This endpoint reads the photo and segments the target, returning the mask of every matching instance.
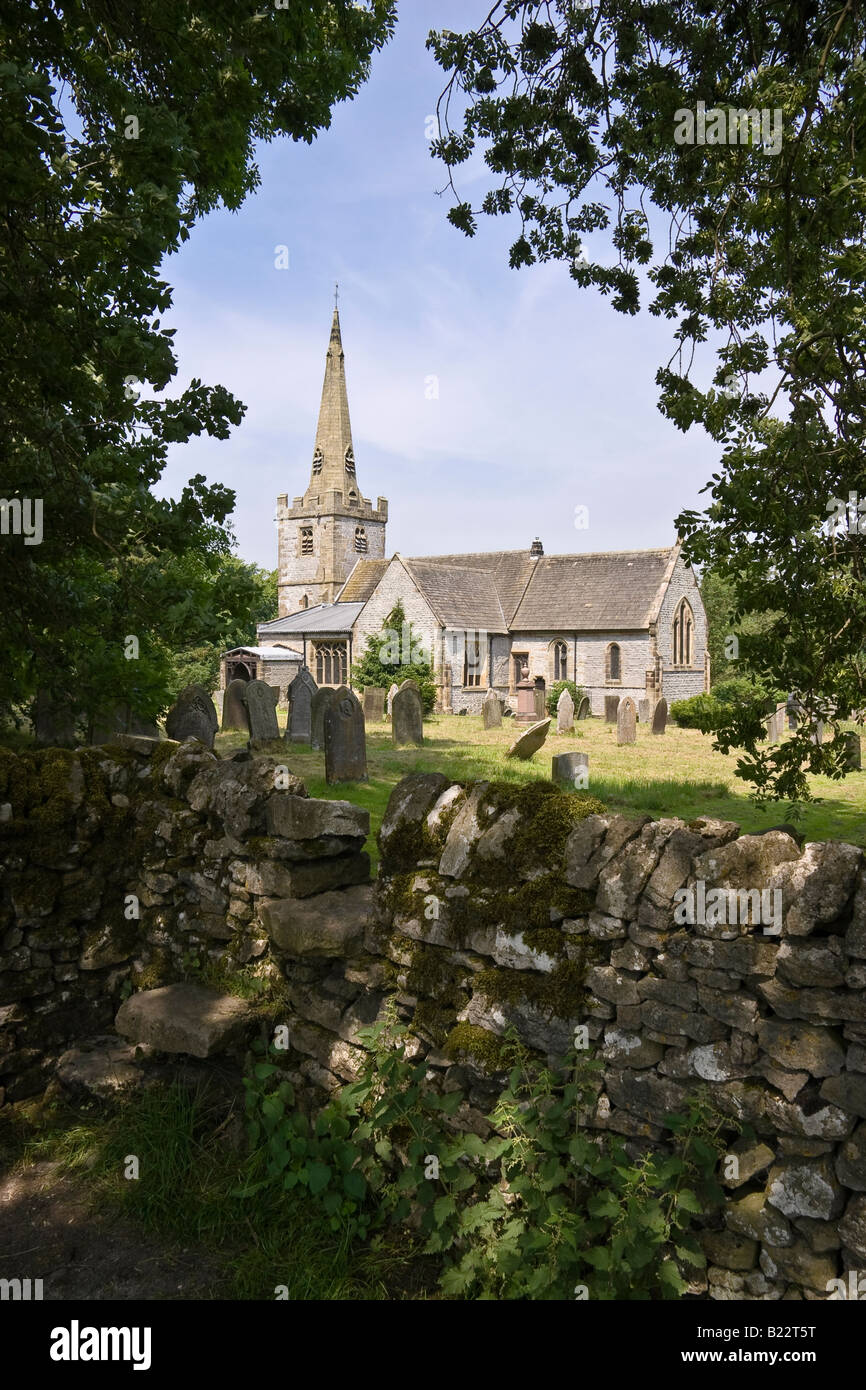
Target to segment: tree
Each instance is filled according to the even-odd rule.
[[[246,0],[158,0],[139,6],[57,0],[50,6],[24,6],[0,0],[0,401],[4,423],[0,459],[0,647],[0,714],[32,697],[39,687],[92,713],[129,701],[138,714],[154,716],[167,702],[172,681],[168,651],[192,639],[213,643],[244,614],[202,602],[230,556],[233,492],[197,474],[173,501],[155,497],[169,445],[202,433],[225,439],[244,409],[225,389],[195,380],[172,398],[163,393],[177,371],[172,329],[162,326],[172,296],[161,270],[164,258],[188,239],[197,218],[221,203],[235,210],[258,181],[253,142],[282,134],[309,142],[329,122],[332,103],[353,96],[393,26],[393,0],[292,0],[291,7],[257,6]]]
[[[407,619],[400,600],[386,617],[381,632],[367,636],[365,651],[352,668],[352,682],[362,690],[369,687],[389,689],[392,683],[412,679],[418,684],[424,714],[430,714],[435,707],[436,691],[429,654],[424,650],[422,637]]]
[[[275,618],[278,612],[277,584],[278,574],[244,562],[236,556],[226,556],[214,574],[202,565],[190,578],[191,586],[188,610],[197,617],[188,642],[167,652],[171,675],[170,694],[173,698],[187,685],[196,682],[213,691],[218,683],[221,653],[237,647],[256,643],[256,624]],[[208,640],[207,634],[220,624],[217,640]]]
[[[816,0],[805,6],[772,0],[758,8],[690,0],[673,5],[614,0],[578,4],[571,0],[499,0],[473,33],[433,33],[427,41],[450,78],[440,103],[441,136],[433,151],[445,163],[455,200],[448,218],[471,237],[480,213],[515,218],[520,227],[509,256],[512,267],[550,259],[565,263],[579,288],[596,287],[621,313],[634,314],[649,283],[651,312],[673,324],[672,356],[657,372],[661,411],[682,431],[701,424],[720,447],[705,512],[685,511],[676,520],[687,561],[708,566],[734,589],[736,617],[771,615],[763,630],[740,638],[740,655],[767,684],[799,693],[808,717],[784,745],[760,748],[764,723],[759,705],[737,706],[716,731],[718,747],[744,749],[737,773],[752,783],[757,797],[809,798],[806,771],[843,775],[844,746],[836,720],[866,704],[866,456],[863,452],[866,368],[863,131],[866,102],[866,17],[860,4]],[[459,168],[480,146],[493,181],[476,209],[458,193]],[[809,737],[819,717],[832,720],[837,737],[817,748]],[[452,129],[451,112],[463,110],[462,128]]]

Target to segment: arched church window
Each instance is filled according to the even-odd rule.
[[[684,597],[677,607],[673,621],[672,634],[672,657],[674,666],[692,666],[693,660],[694,617],[690,604]]]
[[[610,643],[606,652],[606,680],[610,683],[617,683],[621,681],[621,649],[618,643]]]
[[[316,679],[318,685],[337,686],[345,684],[347,677],[347,644],[343,642],[324,644],[317,644],[315,649]]]
[[[321,473],[323,464],[323,453],[321,448],[316,448],[313,458],[312,470],[314,475]]]
[[[300,527],[300,551],[302,555],[306,555],[313,554],[313,531],[312,527]]]
[[[355,528],[354,539],[354,543],[355,551],[362,554],[367,554],[368,545],[366,532],[364,527],[359,526]]]
[[[348,446],[345,452],[345,464],[346,472],[351,476],[355,476],[355,461],[352,446]]]
[[[567,668],[568,658],[566,642],[558,641],[554,644],[553,651],[554,682],[568,679]]]

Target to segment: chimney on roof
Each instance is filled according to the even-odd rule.
[[[544,553],[542,544],[539,538],[537,536],[533,541],[530,548],[530,556],[542,556]]]

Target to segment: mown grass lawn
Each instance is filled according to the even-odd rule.
[[[806,840],[838,839],[866,847],[866,772],[852,773],[837,782],[825,777],[810,777],[810,786],[817,801],[803,806],[797,819],[787,803],[771,803],[760,809],[750,799],[748,785],[736,776],[737,754],[723,755],[713,750],[711,736],[669,725],[664,736],[652,736],[648,726],[638,725],[636,745],[620,747],[616,741],[616,727],[596,718],[582,721],[571,735],[550,734],[542,750],[527,762],[505,758],[506,751],[520,729],[507,719],[500,729],[484,730],[480,716],[433,715],[424,723],[424,748],[393,749],[389,723],[372,723],[367,726],[368,782],[330,786],[324,781],[324,754],[295,744],[288,758],[290,769],[303,779],[311,795],[349,800],[371,811],[370,849],[375,858],[375,836],[394,785],[409,772],[439,771],[458,781],[489,780],[527,781],[550,778],[552,754],[578,749],[590,753],[589,790],[614,811],[693,819],[704,814],[737,822],[745,832],[760,830],[781,822],[793,822]],[[242,734],[219,734],[216,749],[223,752],[246,743]]]

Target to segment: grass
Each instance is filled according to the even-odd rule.
[[[590,791],[613,811],[690,820],[706,815],[737,822],[744,832],[758,831],[781,822],[794,822],[806,840],[836,839],[866,847],[866,772],[852,773],[840,781],[814,775],[808,780],[816,801],[803,806],[797,819],[788,803],[769,803],[761,809],[750,799],[747,784],[736,776],[737,754],[723,755],[713,750],[711,736],[669,725],[665,736],[653,736],[647,726],[638,724],[636,745],[617,746],[616,727],[598,718],[581,721],[570,735],[550,734],[542,750],[526,763],[504,757],[519,728],[509,719],[498,729],[484,730],[480,716],[434,715],[424,722],[424,748],[393,749],[388,723],[367,724],[368,782],[329,786],[324,779],[324,754],[303,745],[293,745],[288,760],[291,770],[303,779],[311,796],[349,800],[371,811],[370,853],[376,858],[375,836],[394,785],[407,773],[439,771],[458,781],[497,779],[519,783],[549,778],[552,754],[578,749],[590,754]],[[217,735],[218,752],[244,746],[243,734]]]

